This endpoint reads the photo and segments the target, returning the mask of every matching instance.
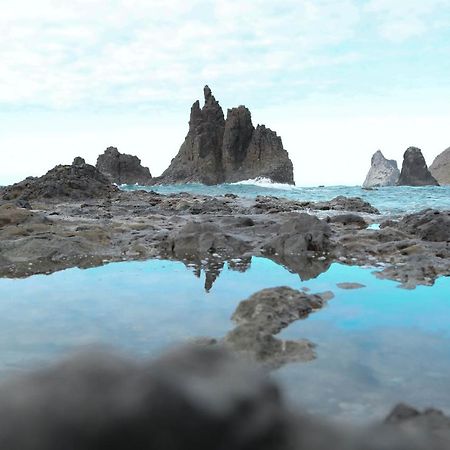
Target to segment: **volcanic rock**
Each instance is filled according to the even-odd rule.
[[[294,184],[293,175],[293,167],[287,152],[283,147],[281,139],[276,133],[263,125],[253,126],[250,112],[245,106],[229,109],[225,121],[222,109],[217,100],[213,96],[209,87],[205,86],[204,90],[205,104],[201,109],[198,100],[192,105],[188,133],[178,153],[161,177],[154,179],[154,183],[180,183],[197,182],[210,185],[258,178],[267,178],[274,182]]]
[[[85,159],[81,157],[77,156],[78,157],[75,157],[72,163],[72,165],[77,166],[86,164]]]
[[[380,187],[385,186],[396,186],[400,173],[395,160],[387,160],[379,149],[372,157],[371,162],[371,166],[369,171],[363,184],[364,188]]]
[[[404,158],[401,173],[397,185],[414,186],[439,185],[435,178],[431,174],[427,167],[425,160],[420,149],[415,147],[408,148],[404,154]]]
[[[441,185],[450,185],[450,147],[443,152],[437,156],[429,168],[432,175],[438,182]]]
[[[96,167],[101,172],[113,183],[119,184],[134,184],[145,185],[149,184],[152,178],[149,169],[141,165],[141,160],[137,157],[132,155],[120,153],[116,147],[108,147],[103,154],[98,157]]]
[[[55,199],[76,200],[108,196],[117,190],[104,175],[93,166],[85,164],[83,165],[59,165],[52,169],[44,175],[38,178],[33,177],[29,177],[22,181],[7,187],[1,193],[2,199],[7,201],[16,200]]]

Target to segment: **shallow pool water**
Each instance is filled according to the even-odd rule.
[[[229,318],[239,302],[260,289],[284,285],[296,288],[309,288],[312,292],[333,291],[336,295],[325,308],[283,330],[281,337],[292,339],[306,338],[316,344],[317,359],[312,362],[288,365],[271,374],[284,385],[287,401],[305,406],[309,412],[346,419],[366,420],[382,416],[397,401],[405,401],[421,407],[430,405],[450,411],[450,278],[440,278],[433,287],[419,287],[412,291],[400,289],[394,282],[376,279],[372,269],[333,264],[328,271],[312,280],[302,282],[298,276],[267,259],[253,258],[251,265],[245,272],[233,270],[227,264],[208,293],[204,288],[205,274],[197,278],[192,269],[179,262],[159,260],[117,263],[89,269],[69,269],[49,276],[39,275],[20,280],[0,279],[0,377],[4,377],[45,363],[74,349],[94,343],[111,345],[127,352],[145,356],[154,356],[167,347],[200,336],[221,337],[233,326]],[[357,282],[366,286],[360,289],[344,290],[335,285],[341,282]]]

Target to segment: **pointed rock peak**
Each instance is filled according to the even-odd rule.
[[[204,94],[205,102],[209,102],[207,101],[212,97],[212,92],[208,85],[205,85],[204,90]]]

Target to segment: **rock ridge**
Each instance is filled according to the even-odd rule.
[[[161,176],[153,180],[153,184],[184,183],[196,182],[210,185],[235,182],[257,178],[267,178],[274,182],[294,184],[293,173],[293,166],[287,151],[283,147],[282,140],[274,131],[262,125],[253,126],[250,110],[242,105],[228,110],[226,120],[219,103],[212,94],[211,89],[205,85],[204,92],[205,105],[200,109],[200,102],[196,100],[191,109],[188,133],[177,155],[172,160],[170,165]]]

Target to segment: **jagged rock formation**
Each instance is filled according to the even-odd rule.
[[[371,166],[369,171],[363,184],[364,189],[365,188],[388,186],[395,186],[400,176],[400,172],[397,166],[397,162],[394,160],[387,160],[379,149],[371,158]]]
[[[78,156],[76,157],[75,157],[72,163],[72,165],[77,166],[86,164],[86,163],[85,159],[79,156]]]
[[[56,199],[77,200],[100,197],[107,197],[117,190],[104,175],[93,166],[87,164],[75,165],[59,165],[52,169],[44,175],[38,178],[33,177],[29,177],[22,181],[7,187],[1,192],[1,198],[8,201],[13,200],[24,200],[28,201],[33,200]]]
[[[432,175],[438,182],[441,185],[450,185],[450,147],[443,152],[437,156],[429,168]]]
[[[103,154],[98,157],[96,167],[101,172],[112,182],[118,184],[133,184],[146,185],[151,182],[152,177],[148,168],[141,165],[141,160],[137,157],[132,155],[120,153],[116,147],[108,147]]]
[[[402,169],[397,185],[414,186],[439,185],[435,178],[431,174],[427,166],[424,158],[420,149],[415,147],[409,147],[404,154]]]
[[[260,177],[269,179],[275,182],[294,184],[293,175],[293,167],[287,152],[283,147],[281,139],[276,133],[263,125],[253,126],[250,112],[245,106],[229,109],[225,121],[222,108],[212,94],[209,86],[204,87],[205,105],[201,108],[198,100],[192,105],[188,133],[178,153],[171,163],[168,169],[158,178],[154,179],[154,183],[177,183],[198,182],[210,185],[231,182],[235,182]]]

